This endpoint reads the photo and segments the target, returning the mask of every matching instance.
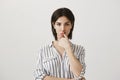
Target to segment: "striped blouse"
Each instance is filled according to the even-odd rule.
[[[48,76],[52,76],[60,78],[75,78],[75,75],[71,72],[70,67],[69,60],[67,55],[65,51],[64,54],[62,58],[61,57],[57,51],[52,44],[48,44],[50,45],[44,45],[44,46],[40,48],[39,55],[37,63],[37,69],[36,67],[34,74],[35,72],[34,77],[35,75],[35,80],[43,80],[43,79],[46,75]],[[83,67],[80,76],[84,76],[86,66],[85,63],[84,59],[85,55],[85,50],[81,45],[77,45],[72,43],[71,44],[73,52],[76,57],[81,63]]]

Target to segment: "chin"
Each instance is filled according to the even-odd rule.
[[[57,37],[57,40],[61,39],[63,37],[58,36],[60,37]]]

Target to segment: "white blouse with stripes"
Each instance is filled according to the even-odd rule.
[[[40,48],[39,55],[37,63],[37,67],[35,71],[35,75],[33,76],[35,76],[35,80],[43,80],[43,79],[46,75],[48,76],[52,76],[60,78],[73,78],[76,76],[71,72],[70,67],[69,60],[67,55],[65,51],[64,54],[62,58],[61,57],[57,51],[52,44],[48,44],[50,45],[46,45]],[[83,67],[82,71],[80,75],[80,76],[84,76],[85,72],[85,68],[86,68],[84,57],[85,59],[85,50],[81,45],[71,44],[73,51],[74,54],[78,60],[79,60]]]

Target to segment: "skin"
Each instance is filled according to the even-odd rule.
[[[62,16],[63,17],[59,17],[55,23],[56,24],[53,24],[54,27],[56,31],[57,35],[57,40],[54,41],[53,44],[56,49],[59,53],[62,59],[63,53],[65,50],[67,54],[69,59],[70,67],[70,68],[74,75],[79,76],[79,74],[80,74],[82,70],[82,66],[80,62],[78,60],[74,55],[72,49],[70,45],[70,40],[69,42],[68,36],[72,27],[72,25],[70,21],[68,21],[70,20],[66,18],[68,17]],[[74,79],[70,79],[62,78],[58,78],[51,76],[47,76],[43,79],[46,80],[76,80]]]

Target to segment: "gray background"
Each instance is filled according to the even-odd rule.
[[[0,80],[34,80],[33,73],[36,63],[36,59],[40,45],[42,45],[46,43],[49,43],[54,39],[51,32],[50,20],[52,12],[58,8],[61,7],[67,7],[71,9],[75,15],[76,19],[74,32],[73,35],[73,42],[84,46],[86,50],[86,55],[85,59],[86,59],[87,68],[85,76],[88,80],[119,80],[120,78],[120,45],[120,0],[42,0],[0,0]]]

